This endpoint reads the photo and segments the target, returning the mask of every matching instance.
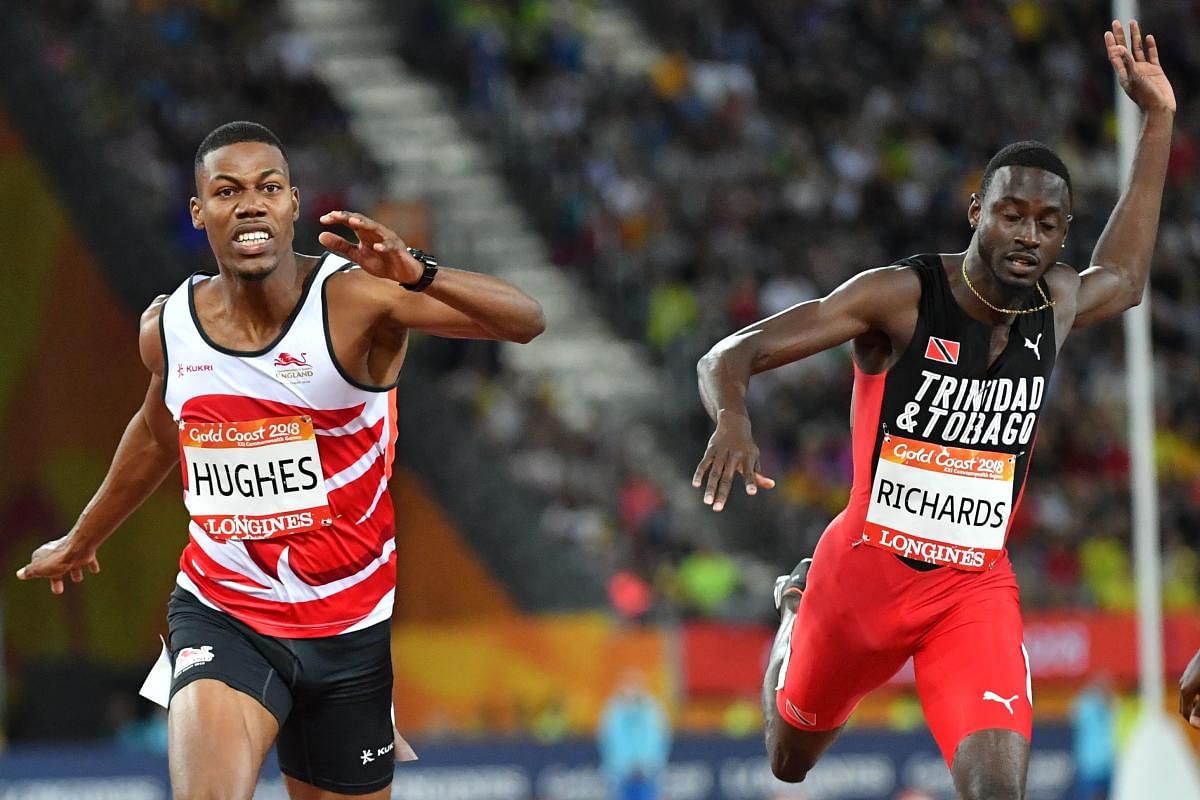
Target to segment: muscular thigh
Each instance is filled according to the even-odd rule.
[[[169,643],[173,668],[168,728],[170,767],[173,792],[177,798],[208,797],[250,798],[264,758],[289,711],[292,699],[271,656],[270,642],[218,611],[205,607],[189,594],[179,591],[172,598],[168,611]]]
[[[963,593],[923,639],[914,659],[918,691],[930,729],[948,765],[953,765],[959,745],[974,732],[989,730],[1011,731],[1027,744],[1031,733],[1032,717],[1032,696],[1027,657],[1022,641],[1022,624],[1015,585],[1000,585]]]
[[[780,717],[792,726],[804,730],[820,731],[840,728],[862,696],[894,676],[910,655],[916,643],[910,622],[905,618],[893,596],[894,586],[890,574],[881,574],[880,566],[903,577],[906,570],[891,554],[865,547],[829,556],[819,546],[792,628],[790,647],[779,673],[776,701]]]
[[[384,622],[363,630],[325,639],[291,640],[301,669],[294,688],[295,706],[279,733],[277,749],[281,769],[287,778],[292,796],[298,800],[368,795],[385,790],[390,785],[394,770],[394,730],[391,715],[392,676],[390,650],[390,624]]]

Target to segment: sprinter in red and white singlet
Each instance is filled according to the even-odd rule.
[[[318,239],[330,252],[321,257],[298,255],[291,247],[300,200],[283,147],[272,132],[255,123],[237,122],[218,127],[199,145],[195,160],[196,196],[189,202],[193,224],[207,233],[219,272],[195,275],[144,312],[139,345],[151,377],[145,401],[126,429],[104,482],[68,534],[37,549],[18,577],[48,579],[55,594],[99,568],[96,550],[178,464],[190,523],[175,590],[169,602],[169,761],[175,797],[251,798],[265,754],[274,745],[292,798],[388,797],[399,740],[391,725],[390,621],[395,583],[393,512],[388,491],[397,421],[395,392],[411,329],[443,336],[527,342],[544,329],[540,305],[511,284],[489,276],[441,267],[433,256],[408,248],[393,232],[363,215],[334,210],[321,222],[348,226],[357,242],[324,231]]]
[[[1153,253],[1175,109],[1172,88],[1160,68],[1153,36],[1143,42],[1136,21],[1130,24],[1131,43],[1117,20],[1105,37],[1108,56],[1122,87],[1144,115],[1131,179],[1081,275],[1057,260],[1071,220],[1071,187],[1067,169],[1049,148],[1032,141],[1002,149],[988,164],[967,215],[974,233],[965,253],[922,255],[861,273],[821,299],[801,304],[737,332],[718,343],[699,363],[700,396],[717,426],[692,481],[716,512],[725,506],[735,474],[743,476],[749,495],[775,484],[762,473],[744,399],[752,375],[852,341],[855,369],[852,423],[854,472],[849,505],[827,528],[812,557],[776,583],[776,599],[782,617],[762,687],[767,749],[775,775],[786,781],[802,781],[865,694],[886,681],[911,657],[926,718],[963,800],[1018,800],[1024,796],[1032,715],[1032,695],[1015,579],[1004,546],[1035,446],[1037,421],[1059,347],[1070,329],[1115,316],[1140,301]]]

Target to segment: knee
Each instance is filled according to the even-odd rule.
[[[768,737],[767,748],[772,773],[779,780],[790,783],[801,783],[815,764],[815,758],[811,758],[801,750],[783,745],[777,737]]]
[[[773,775],[779,780],[790,783],[798,783],[803,781],[814,764],[810,761],[797,754],[784,751],[777,749],[771,753],[770,763]]]

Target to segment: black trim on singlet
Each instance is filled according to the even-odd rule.
[[[895,390],[904,398],[904,389],[893,384],[893,380],[904,381],[902,370],[914,371],[926,366],[925,348],[934,338],[947,337],[962,344],[964,360],[969,342],[990,355],[990,337],[995,326],[977,319],[968,313],[951,288],[945,260],[941,254],[928,253],[910,256],[894,262],[893,266],[911,269],[921,282],[921,295],[918,304],[918,316],[910,340],[895,363],[885,373],[885,387],[880,400],[880,421],[899,410],[891,393]],[[1036,369],[1029,363],[1031,377],[1043,376],[1048,386],[1057,360],[1057,342],[1052,308],[1045,308],[1033,314],[1017,316],[1010,325],[1008,341],[994,360],[985,360],[975,371],[953,377],[988,380],[1004,376],[999,373],[1014,367],[1014,358],[1027,360],[1019,340],[1039,331],[1046,337],[1042,345],[1046,356],[1038,355]],[[1000,448],[1001,453],[1011,449],[1018,460],[1012,502],[1015,509],[1029,477],[1030,455],[1037,434],[1020,453],[1016,447]],[[934,564],[893,553],[896,558],[910,568],[922,572],[949,566]],[[870,470],[873,483],[884,438],[876,430]],[[1051,289],[1042,276],[1036,284],[1049,297]],[[946,368],[937,370],[947,374],[953,370]],[[936,444],[941,444],[940,440],[929,439]]]
[[[211,348],[224,354],[236,357],[259,357],[267,354],[279,345],[286,335],[306,302],[311,286],[329,254],[327,251],[319,260],[305,280],[300,298],[284,322],[279,332],[273,340],[261,349],[254,351],[243,351],[225,347],[214,342],[204,330],[196,313],[194,294],[195,283],[193,279],[197,274],[209,277],[217,277],[212,273],[201,271],[195,273],[188,280],[187,288],[189,311],[200,338]]]
[[[339,362],[333,344],[329,324],[327,291],[329,280],[338,273],[347,271],[359,265],[349,262],[332,273],[323,284],[321,288],[322,317],[325,340],[330,359],[341,377],[350,385],[363,391],[379,393],[390,391],[398,386],[402,370],[398,370],[397,376],[394,382],[389,385],[375,385],[359,382],[348,373]]]
[[[162,381],[162,398],[165,405],[167,394],[167,386],[170,369],[170,363],[167,352],[167,340],[165,328],[165,315],[167,303],[170,301],[170,296],[160,304],[158,327],[163,356]]]

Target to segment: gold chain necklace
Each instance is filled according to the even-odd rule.
[[[999,313],[1015,315],[1034,313],[1053,307],[1055,302],[1047,296],[1039,281],[1035,285],[1044,303],[1034,308],[1020,309],[1011,309],[999,307],[988,301],[972,284],[968,276],[965,257],[962,266],[962,274],[967,286],[980,301],[991,310]]]

